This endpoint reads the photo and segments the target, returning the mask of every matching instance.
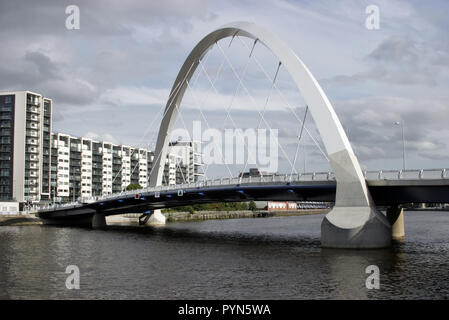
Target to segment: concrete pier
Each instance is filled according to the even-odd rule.
[[[391,244],[391,227],[387,219],[381,212],[374,208],[366,207],[335,207],[330,213],[325,216],[321,225],[321,243],[323,247],[332,248],[349,248],[353,249],[380,248],[389,247]]]
[[[107,226],[106,221],[105,215],[100,213],[95,213],[92,218],[92,228],[94,229],[98,229],[103,228]]]
[[[146,224],[147,225],[154,226],[161,225],[165,225],[166,223],[166,219],[165,215],[162,214],[160,210],[156,209],[158,210],[154,210],[153,214],[151,215]]]
[[[387,218],[392,227],[392,238],[396,240],[400,240],[404,239],[405,235],[404,213],[404,209],[397,206],[392,206],[394,207],[389,207],[386,212],[387,214]]]

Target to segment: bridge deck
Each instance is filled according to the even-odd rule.
[[[145,212],[150,210],[205,203],[223,202],[260,201],[320,201],[331,202],[335,201],[336,182],[330,173],[322,173],[310,175],[310,180],[289,181],[288,176],[279,176],[277,181],[266,181],[262,178],[254,179],[223,179],[201,183],[172,186],[164,186],[155,188],[124,192],[119,194],[91,199],[83,203],[70,204],[41,208],[37,214],[42,218],[47,219],[87,217],[98,211],[107,215],[111,215],[132,212]],[[382,178],[383,172],[377,172],[378,179],[367,180],[367,184],[374,201],[379,206],[385,206],[409,203],[449,203],[449,179],[444,176],[445,170],[439,179],[423,179],[423,174],[421,170],[419,179],[392,179]],[[325,174],[326,179],[322,179]]]

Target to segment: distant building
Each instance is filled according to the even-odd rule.
[[[19,203],[14,201],[10,201],[8,202],[0,202],[0,215],[10,214],[11,215],[18,214],[19,212]]]
[[[105,195],[123,191],[129,184],[138,184],[143,187],[148,187],[149,169],[152,165],[153,157],[153,152],[143,149],[101,141],[96,141],[88,138],[76,137],[60,133],[52,133],[51,179],[52,195],[59,201],[71,201],[80,197],[85,198],[93,196]]]
[[[260,172],[258,168],[250,168],[248,172],[242,172],[239,174],[239,178],[259,177],[272,177],[276,175],[275,173],[261,172]]]
[[[167,160],[171,162],[173,167],[171,173],[170,171],[171,176],[169,180],[169,184],[190,183],[196,182],[201,177],[204,175],[202,169],[202,159],[200,151],[200,142],[194,141],[177,141],[175,142],[170,142]],[[173,180],[173,168],[175,172],[176,182]]]
[[[267,204],[267,210],[270,211],[291,211],[299,209],[296,202],[284,201],[268,201]]]
[[[296,210],[319,209],[327,209],[331,208],[332,204],[331,203],[316,201],[302,201],[298,202],[286,201],[269,201],[265,202],[261,201],[257,201],[256,204],[257,208],[262,209],[274,211],[287,211]]]
[[[111,194],[124,191],[129,184],[137,184],[144,188],[148,186],[154,159],[154,152],[143,148],[139,148],[102,141],[96,141],[88,138],[76,137],[60,133],[52,133],[51,179],[52,195],[57,201],[65,202],[88,197]],[[202,175],[199,171],[201,155],[195,151],[195,142],[172,142],[169,147],[164,169],[163,180],[163,185],[170,185],[195,182]]]
[[[331,203],[326,202],[314,201],[301,201],[297,203],[297,206],[299,210],[308,209],[324,209],[329,208],[331,207]]]

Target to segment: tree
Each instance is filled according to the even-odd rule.
[[[187,206],[186,209],[188,213],[189,211],[189,214],[194,214],[194,212],[195,212],[193,207],[191,206]]]
[[[258,208],[257,207],[255,202],[251,200],[248,205],[248,209],[252,211],[254,211]]]
[[[126,188],[127,191],[142,189],[142,188],[143,187],[138,184],[129,184]]]

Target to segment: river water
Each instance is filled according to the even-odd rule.
[[[392,248],[379,250],[350,250],[324,249],[320,247],[320,225],[323,215],[206,221],[174,223],[161,227],[112,226],[105,230],[43,226],[0,227],[0,299],[417,299],[449,299],[449,212],[405,212],[406,238],[402,243],[395,243]],[[368,290],[364,282],[369,275],[364,272],[368,265],[377,265],[380,271],[380,288]],[[80,272],[80,289],[66,289],[67,265],[76,265]]]

